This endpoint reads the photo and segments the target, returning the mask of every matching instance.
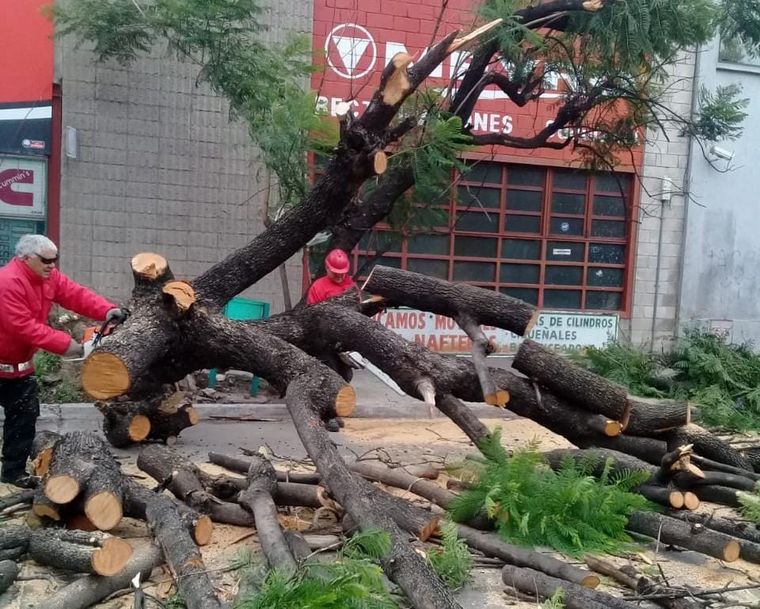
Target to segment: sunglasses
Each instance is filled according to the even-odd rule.
[[[43,264],[47,265],[56,263],[58,260],[58,256],[56,256],[52,258],[46,258],[38,254],[37,255],[37,256]]]

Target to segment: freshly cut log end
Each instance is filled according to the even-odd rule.
[[[523,336],[526,336],[530,333],[537,323],[541,314],[541,310],[535,310],[529,319],[525,327],[523,334]]]
[[[425,542],[431,537],[437,534],[439,530],[440,522],[440,516],[434,516],[427,524],[420,529],[417,535],[419,540]]]
[[[611,437],[616,437],[621,435],[623,431],[623,425],[621,422],[613,420],[606,420],[604,427],[604,432],[606,436]]]
[[[94,572],[103,576],[113,576],[119,573],[124,567],[132,556],[133,550],[131,546],[125,541],[115,537],[112,537],[105,540],[100,548],[92,553],[91,562]]]
[[[111,492],[107,491],[102,491],[93,495],[86,501],[84,510],[87,517],[98,529],[106,531],[111,529],[117,526],[123,517],[123,511],[121,502],[118,497]]]
[[[731,540],[726,546],[723,551],[724,560],[727,562],[734,562],[740,557],[741,547],[737,540]]]
[[[688,491],[683,493],[684,500],[683,507],[688,510],[693,511],[699,508],[701,502],[697,495],[692,492]]]
[[[383,102],[389,106],[393,106],[400,102],[407,94],[411,88],[411,84],[409,78],[407,70],[413,59],[408,53],[400,52],[395,54],[391,60],[393,71],[388,79],[382,92]]]
[[[335,409],[338,416],[343,417],[347,417],[354,413],[356,405],[356,393],[354,389],[351,385],[344,385],[338,392],[335,401]]]
[[[196,301],[196,296],[193,288],[188,282],[182,281],[172,281],[165,284],[161,291],[171,300],[178,311],[183,313],[189,311],[192,306]]]
[[[679,491],[674,491],[669,492],[668,498],[670,506],[675,509],[682,509],[685,504],[685,498],[683,493]]]
[[[509,402],[510,396],[509,392],[505,390],[500,389],[495,392],[491,394],[486,395],[484,398],[485,403],[489,405],[496,406],[502,408],[506,407],[507,403]]]
[[[46,496],[52,501],[58,504],[67,504],[74,500],[80,492],[80,486],[76,479],[70,476],[61,474],[49,477],[45,483],[45,487],[44,491]]]
[[[143,252],[134,256],[131,261],[131,267],[134,273],[151,280],[155,280],[166,272],[168,265],[167,260],[162,256],[155,253]]]
[[[592,573],[587,574],[582,580],[580,584],[583,588],[593,589],[597,588],[601,582],[600,578],[596,575]]]
[[[37,476],[45,476],[48,472],[53,452],[53,448],[46,448],[40,452],[34,460],[32,464],[33,473]]]
[[[92,354],[84,361],[81,373],[82,385],[85,392],[93,398],[99,400],[105,400],[125,394],[131,386],[129,371],[124,362],[116,355],[106,352],[97,352]]]
[[[384,174],[387,169],[388,165],[388,159],[386,153],[380,149],[375,155],[373,160],[373,164],[374,172],[378,175]]]
[[[197,425],[200,419],[198,412],[191,406],[189,406],[185,409],[189,422],[193,425]]]
[[[56,521],[61,521],[61,515],[57,505],[51,502],[44,496],[41,497],[35,497],[32,507],[32,513],[41,518],[47,518]]]
[[[211,518],[206,515],[200,517],[195,525],[193,532],[193,536],[194,540],[198,546],[203,546],[207,545],[211,542],[213,531],[213,524]]]
[[[129,423],[127,432],[130,439],[134,442],[141,442],[147,438],[150,432],[151,426],[150,419],[144,415],[135,415]]]

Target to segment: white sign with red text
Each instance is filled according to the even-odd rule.
[[[41,159],[18,157],[0,157],[0,216],[27,217],[41,218],[45,216],[46,186],[46,161]]]
[[[618,316],[594,314],[559,312],[542,312],[536,325],[527,336],[553,350],[560,352],[568,352],[582,349],[589,346],[602,347],[617,338],[618,324]],[[453,354],[470,354],[472,345],[471,340],[459,327],[454,320],[446,316],[410,309],[394,309],[383,312],[374,318],[380,323],[408,340],[424,346],[434,351]],[[496,344],[498,354],[508,355],[515,354],[523,338],[503,329],[487,326],[482,326],[486,336]]]

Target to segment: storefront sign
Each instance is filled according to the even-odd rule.
[[[555,312],[542,312],[536,325],[527,337],[532,339],[555,351],[568,352],[591,346],[602,347],[617,337],[618,325],[618,316],[577,313]],[[393,309],[380,314],[375,319],[404,338],[422,345],[434,351],[453,354],[469,354],[471,350],[471,341],[452,318],[411,309]],[[505,355],[515,354],[523,338],[505,330],[488,326],[482,326],[486,336],[497,345],[497,353]]]
[[[9,217],[40,218],[45,217],[46,169],[46,161],[33,158],[9,157],[0,157],[0,216]]]

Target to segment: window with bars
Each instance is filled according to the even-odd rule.
[[[429,233],[408,235],[402,240],[387,239],[382,227],[365,236],[354,253],[360,274],[366,277],[372,264],[383,264],[453,281],[461,281],[502,292],[547,309],[618,311],[624,309],[629,241],[631,232],[630,206],[633,184],[630,175],[485,162],[478,162],[459,180],[451,198],[440,205],[449,225],[433,227]]]

